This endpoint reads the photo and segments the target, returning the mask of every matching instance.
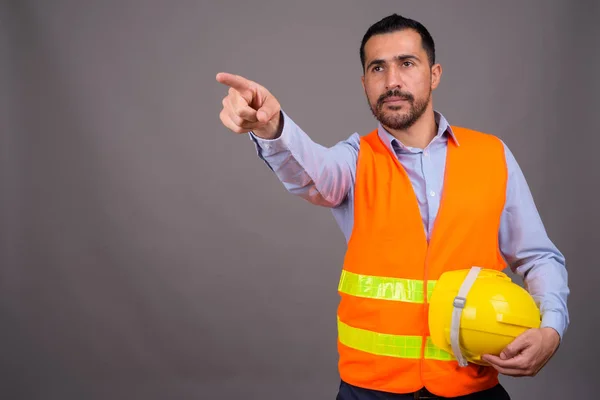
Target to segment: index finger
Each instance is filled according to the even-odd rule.
[[[233,88],[239,92],[243,92],[251,90],[252,82],[244,77],[237,75],[222,72],[217,74],[216,79],[219,82]]]
[[[493,366],[496,366],[501,368],[516,369],[524,369],[527,363],[527,358],[522,354],[517,355],[517,356],[510,358],[504,360],[499,357],[492,355],[485,355],[481,358]]]

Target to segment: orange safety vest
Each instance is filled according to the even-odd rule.
[[[490,388],[498,383],[498,374],[494,368],[470,364],[461,369],[454,357],[433,345],[429,338],[427,301],[435,282],[443,272],[475,266],[503,270],[506,264],[499,250],[498,235],[501,215],[505,202],[507,171],[502,142],[493,136],[452,126],[458,143],[448,140],[443,193],[439,211],[429,243],[426,238],[418,204],[409,178],[402,165],[381,140],[376,130],[361,138],[355,183],[354,214],[354,227],[348,246],[338,290],[341,298],[338,310],[338,341],[340,377],[346,382],[359,387],[397,393],[409,393],[425,387],[434,394],[445,397],[459,396]]]

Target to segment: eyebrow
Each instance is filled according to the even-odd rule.
[[[395,60],[399,61],[414,60],[419,61],[419,59],[417,56],[409,54],[402,54],[394,57],[392,58]],[[369,69],[374,65],[378,65],[385,64],[387,60],[381,59],[376,59],[372,61],[367,65],[367,69]]]

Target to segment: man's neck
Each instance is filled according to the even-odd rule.
[[[432,109],[429,109],[410,127],[404,130],[395,130],[385,127],[387,131],[404,145],[410,147],[424,149],[437,134],[438,127],[435,119],[435,115]]]

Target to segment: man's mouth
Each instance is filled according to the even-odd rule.
[[[402,97],[392,96],[383,100],[383,103],[390,104],[397,104],[408,101],[408,99]]]

